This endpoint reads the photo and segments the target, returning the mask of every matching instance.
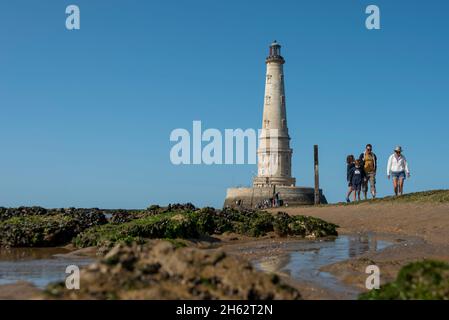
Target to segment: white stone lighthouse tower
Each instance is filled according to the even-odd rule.
[[[268,57],[266,59],[266,74],[262,126],[259,138],[258,159],[258,175],[254,178],[252,187],[228,188],[225,199],[224,207],[237,207],[260,208],[262,204],[271,203],[273,199],[278,198],[283,205],[309,205],[314,204],[314,188],[295,186],[296,180],[291,175],[292,159],[292,150],[290,146],[290,138],[288,130],[287,121],[283,66],[285,61],[281,54],[281,46],[275,41],[270,45]],[[325,197],[320,189],[321,203],[327,203]]]
[[[286,103],[285,94],[283,65],[285,61],[281,54],[281,46],[274,40],[269,49],[269,54],[266,60],[266,77],[262,127],[260,137],[258,153],[258,174],[253,181],[253,185],[257,187],[278,185],[279,186],[295,186],[295,180],[291,175],[291,164],[292,150],[290,147],[290,139],[287,124]]]

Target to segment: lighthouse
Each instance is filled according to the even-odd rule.
[[[265,90],[261,133],[259,137],[258,160],[258,175],[254,178],[253,185],[259,187],[276,185],[283,186],[295,186],[295,180],[291,175],[291,166],[292,150],[290,147],[290,137],[288,132],[286,106],[283,65],[285,61],[281,54],[281,47],[275,40],[269,48],[269,54],[266,60],[266,69]]]
[[[314,188],[296,186],[296,180],[292,175],[292,158],[293,152],[290,146],[290,138],[287,121],[286,96],[284,82],[284,68],[285,60],[281,54],[281,45],[275,41],[269,47],[269,52],[265,62],[266,66],[265,89],[263,101],[262,123],[259,138],[259,144],[257,152],[258,160],[257,176],[253,177],[253,187],[237,188],[228,188],[224,205],[226,207],[236,207],[259,208],[261,204],[272,203],[274,198],[281,200],[282,205],[314,205]],[[326,199],[320,189],[320,203],[327,203]]]

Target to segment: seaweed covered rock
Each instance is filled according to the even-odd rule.
[[[228,231],[255,237],[264,235],[269,232],[273,231],[273,222],[274,220],[273,215],[267,212],[247,209],[237,209],[227,208],[217,213],[218,219],[222,221],[218,222],[224,225],[229,225],[231,226]]]
[[[167,208],[166,207],[167,212],[176,211],[183,211],[188,212],[195,211],[197,208],[191,203],[182,204],[176,203],[178,204],[169,204]]]
[[[47,209],[41,207],[35,206],[33,207],[28,207],[8,208],[0,207],[0,222],[3,221],[7,220],[14,217],[19,217],[36,216],[47,215],[48,213]]]
[[[16,214],[12,217],[4,220],[0,222],[0,246],[15,247],[41,247],[61,245],[69,243],[76,235],[85,230],[92,227],[107,223],[105,216],[98,210],[81,209],[69,210],[60,209],[59,211],[45,212],[39,210],[29,211],[21,211],[23,214]]]
[[[143,239],[166,238],[174,239],[175,238],[197,238],[201,235],[196,223],[196,219],[192,218],[192,214],[182,214],[170,213],[168,214],[161,214],[132,220],[128,222],[120,224],[108,224],[89,229],[81,233],[75,238],[73,242],[77,247],[100,246],[110,247],[117,243],[124,243],[129,244],[133,242],[144,243]]]
[[[48,286],[46,290],[46,298],[63,299],[250,299],[254,300],[283,299],[299,299],[300,295],[297,290],[284,284],[277,276],[258,272],[247,262],[228,255],[221,251],[213,250],[204,250],[193,248],[177,248],[171,243],[164,241],[154,241],[144,246],[135,244],[131,246],[119,245],[113,248],[104,258],[81,271],[80,283],[80,290],[67,290],[63,282]]]
[[[126,223],[133,220],[138,219],[143,217],[142,212],[144,212],[144,210],[109,210],[110,218],[109,222],[112,223],[117,224]]]
[[[284,212],[279,212],[274,218],[273,226],[276,233],[281,236],[289,236],[287,235],[301,236],[311,238],[323,237],[328,236],[334,236],[338,235],[336,230],[338,226],[332,223],[327,222],[321,219],[315,217],[305,216],[291,216]]]
[[[251,236],[262,236],[269,232],[273,231],[280,236],[295,236],[308,237],[312,238],[338,235],[337,230],[338,226],[318,218],[306,216],[291,216],[284,212],[279,212],[275,215],[264,211],[245,209],[237,209],[227,208],[222,211],[216,213],[216,223],[222,225],[222,229],[226,231],[230,231]]]
[[[377,290],[372,290],[359,296],[360,300],[418,300],[449,300],[449,264],[441,261],[426,260],[417,262],[406,265],[400,271],[395,281],[382,286]]]
[[[290,216],[284,212],[274,215],[265,211],[244,209],[235,209],[227,208],[221,211],[210,207],[199,209],[190,203],[186,204],[171,204],[166,207],[161,207],[153,205],[144,210],[102,210],[97,208],[89,209],[70,208],[66,209],[47,209],[39,207],[0,208],[0,246],[12,246],[16,247],[29,246],[52,246],[65,244],[75,237],[74,244],[79,247],[94,246],[103,246],[110,247],[118,242],[129,243],[135,242],[142,243],[147,239],[160,238],[174,239],[179,238],[197,238],[230,232],[255,237],[263,236],[273,231],[282,236],[321,237],[337,234],[335,225],[317,218],[298,216]],[[111,216],[109,221],[105,218],[105,213]]]
[[[166,207],[161,207],[158,205],[150,205],[147,209],[143,210],[109,210],[111,217],[110,222],[116,224],[125,223],[129,222],[133,220],[145,218],[149,216],[159,215],[159,214],[175,212],[182,213],[187,213],[192,212],[198,210],[192,203],[188,203],[186,204],[170,204]]]
[[[103,211],[97,208],[89,209],[82,209],[70,208],[68,209],[62,209],[61,215],[76,220],[77,224],[81,227],[81,230],[96,226],[105,224],[108,222],[105,216]]]
[[[118,223],[116,224],[124,223],[128,222],[134,219],[134,217],[132,213],[126,210],[116,210],[118,211],[110,212],[110,216],[111,215],[109,222],[112,223]]]
[[[204,236],[210,236],[230,232],[255,237],[263,236],[273,231],[282,236],[320,237],[337,235],[337,226],[317,218],[300,216],[290,216],[282,212],[276,216],[264,211],[228,209],[221,211],[210,208],[196,209],[192,211],[190,207],[178,207],[174,210],[172,205],[172,211],[156,214],[140,214],[123,223],[112,223],[89,229],[77,236],[74,240],[74,244],[79,247],[96,246],[103,246],[110,247],[118,242],[129,243],[135,242],[143,243],[145,239],[164,238],[168,239],[183,238],[197,239]]]

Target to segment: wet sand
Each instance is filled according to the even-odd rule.
[[[362,202],[364,203],[353,205],[329,205],[317,207],[290,207],[282,208],[282,210],[292,215],[307,215],[321,218],[329,222],[335,223],[340,226],[339,232],[344,234],[353,233],[363,233],[372,232],[382,234],[392,234],[398,236],[408,236],[421,238],[430,244],[439,245],[449,245],[449,204],[411,203],[401,203],[397,202],[385,203],[378,203]],[[270,211],[275,212],[280,210],[271,209]]]
[[[363,203],[356,205],[332,205],[317,207],[299,207],[281,208],[291,215],[303,215],[314,216],[339,225],[339,234],[374,234],[380,239],[393,242],[395,244],[379,252],[368,252],[360,256],[322,267],[321,271],[329,272],[345,283],[364,291],[367,274],[365,272],[366,266],[375,264],[380,268],[381,276],[381,284],[391,281],[395,278],[401,267],[411,262],[426,259],[435,259],[449,262],[449,204],[409,203]],[[346,298],[332,292],[322,292],[316,295],[313,289],[305,287],[301,291],[306,298],[314,299],[327,298]],[[280,211],[272,209],[273,212]]]
[[[220,247],[228,253],[250,261],[258,269],[265,272],[278,274],[287,283],[297,288],[301,293],[304,299],[355,299],[364,290],[350,282],[346,282],[325,267],[332,265],[359,258],[385,250],[398,244],[394,238],[372,234],[353,234],[313,240],[294,237],[284,238],[270,237],[254,240],[240,239],[231,243],[224,244]]]

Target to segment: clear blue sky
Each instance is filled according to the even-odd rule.
[[[201,120],[207,128],[259,128],[261,124],[267,47],[275,38],[283,45],[288,117],[293,150],[293,172],[298,185],[313,186],[313,144],[320,145],[321,186],[331,202],[343,200],[346,187],[345,156],[350,153],[359,154],[367,143],[372,143],[380,161],[378,189],[381,196],[391,193],[390,181],[384,176],[387,158],[396,144],[402,145],[410,163],[413,177],[406,184],[406,192],[448,187],[449,89],[449,2],[445,0],[415,1],[385,0],[227,1],[102,1],[98,0],[0,1],[0,206],[39,205],[49,207],[68,207],[141,208],[153,203],[193,202],[198,205],[222,206],[227,186],[249,185],[256,165],[175,166],[169,161],[170,133],[174,128],[191,128],[192,120]],[[368,4],[377,4],[381,10],[381,31],[368,31],[365,27],[365,9]],[[65,7],[76,3],[81,9],[81,31],[65,30]]]

